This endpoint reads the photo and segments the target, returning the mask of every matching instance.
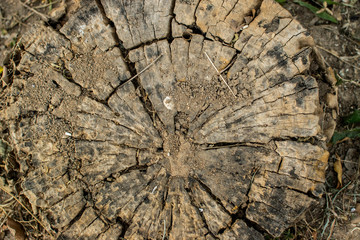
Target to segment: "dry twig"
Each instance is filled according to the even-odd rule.
[[[6,189],[1,186],[0,185],[0,189],[7,193],[8,194],[20,204],[34,219],[41,225],[50,236],[54,238],[53,234],[49,231],[47,229],[37,217],[18,199],[11,193],[6,190]]]
[[[207,53],[204,51],[204,53],[210,62],[213,67],[216,71],[222,80],[226,85],[235,98],[236,98],[236,96],[233,91],[232,91],[230,87],[222,76],[221,74],[212,61]]]
[[[38,15],[43,19],[41,20],[48,22],[50,18],[46,15],[42,13],[41,13],[33,8],[24,3],[20,0],[19,0],[20,4],[24,6],[24,7],[28,9],[34,13]]]
[[[330,240],[333,233],[334,227],[335,227],[336,219],[334,219],[332,223],[330,228],[330,232],[328,236],[327,240]]]
[[[142,70],[138,73],[126,81],[123,83],[125,83],[134,79],[144,72],[149,68],[157,61],[161,58],[163,54],[161,54],[148,65]]]
[[[360,68],[356,66],[355,65],[348,62],[343,59],[343,57],[339,56],[335,53],[332,51],[327,49],[320,46],[316,46],[317,48],[326,52],[337,58],[341,61],[355,68],[356,69],[360,70]]]
[[[47,7],[62,1],[64,0],[58,0],[45,4],[34,7],[34,9],[39,9]]]

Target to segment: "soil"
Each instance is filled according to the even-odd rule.
[[[63,52],[64,59],[68,58],[69,62],[64,62],[52,55],[51,48],[45,63],[30,71],[40,74],[29,76],[26,87],[17,81],[12,82],[14,99],[4,98],[0,105],[2,110],[17,100],[16,92],[26,88],[34,89],[25,100],[29,99],[28,108],[38,111],[46,110],[46,103],[50,101],[50,112],[54,111],[52,115],[43,115],[36,120],[43,123],[44,129],[30,129],[31,138],[38,139],[43,135],[48,137],[51,141],[40,146],[44,149],[61,148],[63,152],[75,154],[66,156],[73,159],[72,167],[90,173],[91,177],[83,179],[91,184],[96,184],[99,173],[96,164],[83,165],[76,154],[74,141],[70,138],[62,136],[67,133],[78,139],[96,139],[91,131],[78,132],[70,128],[66,119],[72,119],[76,104],[82,102],[82,112],[90,111],[94,117],[105,111],[97,103],[110,102],[108,96],[119,90],[119,84],[128,84],[124,81],[134,74],[134,69],[142,69],[153,61],[158,55],[155,49],[161,49],[161,43],[157,43],[146,49],[134,49],[139,46],[135,41],[128,52],[111,49],[106,56],[93,52],[76,56],[71,52]],[[193,175],[194,170],[200,172],[209,167],[220,168],[218,164],[210,165],[203,159],[211,159],[204,150],[205,157],[198,157],[196,161],[188,161],[203,149],[212,150],[219,155],[226,155],[217,144],[219,137],[200,131],[193,134],[194,138],[188,137],[193,129],[189,126],[204,112],[222,109],[233,102],[233,96],[218,77],[215,71],[198,81],[198,76],[189,74],[194,78],[184,79],[182,73],[185,69],[177,69],[177,87],[159,91],[169,97],[161,102],[154,98],[147,99],[145,92],[151,91],[150,86],[140,83],[136,91],[129,87],[125,101],[133,101],[130,106],[135,109],[139,105],[134,99],[138,96],[143,96],[142,103],[146,108],[147,116],[140,119],[131,119],[134,123],[134,129],[129,129],[129,135],[134,136],[134,140],[125,143],[127,149],[122,153],[129,156],[127,166],[130,167],[137,162],[139,166],[158,161],[163,158],[168,160],[163,164],[171,175],[180,179]],[[360,213],[353,210],[360,202],[356,197],[360,192],[358,183],[360,160],[360,141],[356,139],[350,139],[328,146],[330,155],[325,185],[326,191],[319,203],[295,226],[285,231],[281,239],[358,239],[360,235],[359,224],[354,224],[354,220]],[[341,120],[360,107],[360,30],[360,2],[356,0],[353,7],[337,6],[332,9],[335,15],[341,19],[338,24],[330,23],[317,17],[305,8],[291,2],[283,5],[310,33],[324,58],[326,66],[329,66],[345,80],[332,91],[338,98],[338,108],[335,113],[336,123],[336,131],[344,131],[350,127]],[[19,72],[11,72],[21,50],[16,47],[21,36],[30,43],[32,36],[36,36],[39,32],[22,36],[43,19],[39,15],[30,11],[15,1],[5,0],[0,3],[1,16],[0,65],[8,67],[10,79]],[[17,154],[7,149],[7,160],[2,159],[0,180],[6,182],[19,190],[23,172],[28,171],[29,166],[25,163],[30,160],[28,154]],[[6,206],[10,217],[19,221],[30,221],[23,224],[28,235],[35,239],[45,233],[42,227],[35,223],[29,213],[14,202],[10,202],[10,207]],[[219,46],[209,46],[209,53],[220,71],[231,62],[235,53],[223,47],[219,62],[215,62],[215,54],[210,52]],[[53,17],[58,26],[52,26],[59,29],[67,19],[57,17],[57,12],[61,11],[61,2],[53,3],[53,11],[48,7],[38,8],[39,12]],[[229,85],[241,101],[247,99],[251,94],[252,87],[244,83],[238,86],[236,81],[230,81]],[[140,134],[154,135],[150,141],[141,142],[142,146],[151,146],[153,156],[151,161],[137,144],[139,134],[132,133],[140,130]],[[175,107],[187,110],[177,114],[171,113],[175,120],[166,122],[167,115],[155,115],[158,105],[164,105],[170,110]],[[334,170],[334,163],[339,156],[343,161],[343,188],[338,186],[337,176]],[[0,234],[0,238],[10,239],[12,234],[6,226],[4,214],[1,218],[3,230]],[[10,134],[5,123],[0,126],[2,143],[5,147]],[[124,53],[128,54],[127,58],[136,64],[127,70],[117,59],[123,57]],[[163,74],[167,74],[164,59],[167,55],[160,58],[157,66]],[[47,60],[55,64],[49,75],[43,75]],[[74,11],[80,6],[79,1],[69,1],[69,11]],[[191,34],[183,39],[175,39],[179,44],[188,45]],[[46,1],[26,1],[33,7],[44,5]],[[329,91],[330,87],[324,83],[320,90],[320,95]],[[198,61],[204,61],[207,69],[211,69],[211,65],[203,55]],[[59,74],[78,81],[60,81]],[[112,109],[117,109],[116,103],[125,100],[114,97]],[[343,189],[329,208],[329,199],[333,200],[339,189]],[[23,195],[18,196],[30,208],[29,200]],[[108,182],[119,181],[115,174],[109,177]],[[30,111],[25,113],[27,117],[25,121],[31,121],[32,111]],[[57,47],[68,44],[56,38]],[[324,70],[317,68],[318,76],[325,77]],[[100,86],[95,76],[105,76]],[[0,197],[3,202],[9,197],[2,191]],[[87,78],[82,79],[85,73],[94,76],[89,82]],[[94,187],[99,194],[103,192],[99,189],[109,183]],[[118,143],[124,145],[123,136],[117,136]],[[100,123],[90,124],[83,129],[90,129]],[[31,141],[24,141],[23,145],[31,147]],[[32,168],[40,167],[36,163],[32,158]],[[115,117],[108,113],[107,118],[114,121]],[[165,140],[160,150],[159,138]],[[59,141],[61,145],[53,146],[51,142]],[[20,71],[27,72],[25,63]],[[207,102],[215,103],[210,110]],[[153,133],[152,124],[160,136]],[[252,150],[256,144],[244,147]],[[188,189],[188,183],[178,183]],[[105,140],[107,129],[102,129]],[[177,48],[172,48],[172,54],[176,54]],[[170,128],[175,130],[173,134],[168,134]],[[231,137],[222,142],[232,142]],[[215,170],[210,177],[217,177]],[[193,35],[191,42],[195,41],[197,36]],[[206,124],[200,119],[198,125]],[[196,113],[191,109],[202,109]],[[257,149],[254,154],[262,155]],[[100,66],[93,71],[93,65]],[[112,43],[104,42],[104,47]],[[120,78],[116,77],[119,73],[123,74]],[[72,176],[70,182],[78,177]],[[133,152],[134,147],[141,149]],[[250,172],[257,171],[255,166]],[[42,80],[45,85],[38,85]],[[65,91],[58,91],[59,86]],[[86,153],[80,157],[87,158]],[[75,72],[79,76],[70,75]],[[32,125],[23,121],[24,125]],[[209,136],[203,143],[202,139]],[[84,143],[84,149],[89,147]],[[64,167],[60,165],[53,169]],[[119,123],[113,125],[118,128]],[[313,70],[312,75],[317,77]],[[123,230],[115,229],[114,232]],[[178,58],[180,62],[184,59]]]
[[[339,132],[350,129],[357,126],[350,126],[344,123],[343,119],[357,109],[359,109],[360,99],[359,100],[360,88],[359,82],[360,76],[360,63],[359,59],[360,39],[360,1],[353,1],[353,7],[339,6],[332,7],[333,14],[339,19],[339,24],[330,23],[315,16],[308,10],[294,3],[287,3],[282,5],[287,9],[308,29],[316,44],[324,49],[320,51],[328,65],[345,80],[338,85],[338,93],[339,115],[336,121],[336,131]],[[307,218],[307,222],[300,224],[304,224],[306,232],[303,227],[301,235],[305,239],[360,239],[360,233],[358,221],[354,220],[359,216],[359,212],[353,210],[358,206],[359,202],[356,196],[360,190],[358,184],[359,179],[360,149],[360,143],[358,139],[348,139],[343,142],[329,145],[330,154],[326,185],[328,194],[327,198],[323,199],[322,204],[314,209]],[[337,174],[334,170],[334,163],[338,157],[342,160],[343,166],[343,183],[344,189],[338,185]],[[332,205],[329,207],[329,199],[332,199],[339,189],[343,189]],[[334,209],[333,213],[329,213],[329,208]],[[307,224],[313,223],[311,227]],[[344,3],[351,1],[341,1]]]

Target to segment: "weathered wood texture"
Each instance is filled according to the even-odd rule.
[[[7,122],[14,146],[21,158],[21,169],[24,174],[23,191],[47,228],[62,239],[117,239],[121,236],[128,239],[262,239],[265,232],[278,236],[299,218],[321,193],[328,153],[322,146],[320,121],[319,92],[317,81],[306,73],[310,66],[311,38],[306,31],[290,14],[274,1],[162,0],[129,1],[102,0],[100,1],[82,1],[82,5],[58,31],[46,26],[36,26],[23,36],[22,41],[25,50],[18,68],[20,72],[6,90],[8,105],[0,114]],[[208,54],[235,94],[235,98],[218,75],[204,53]],[[161,54],[160,59],[133,81],[125,81],[149,65]]]

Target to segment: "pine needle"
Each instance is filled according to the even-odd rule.
[[[232,91],[230,87],[222,76],[221,74],[212,61],[207,53],[204,51],[204,53],[210,62],[213,67],[219,75],[222,80],[228,88],[234,97],[236,98],[236,96],[233,91]]]
[[[149,68],[157,61],[161,58],[159,57],[162,57],[163,54],[161,54],[148,65],[142,70],[138,73],[126,81],[126,82],[130,81],[134,79],[144,72]]]
[[[12,194],[6,190],[6,189],[1,186],[0,185],[0,189],[7,193],[8,194],[20,204],[34,219],[43,227],[48,234],[54,238],[53,234],[48,231],[47,229],[37,217],[18,199]]]

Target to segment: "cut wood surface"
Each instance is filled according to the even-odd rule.
[[[22,188],[32,207],[48,230],[60,239],[178,239],[263,239],[266,234],[278,236],[288,227],[295,223],[322,193],[328,156],[322,136],[318,81],[308,74],[311,61],[312,39],[301,25],[285,10],[273,0],[220,1],[216,0],[160,0],[130,1],[101,0],[81,2],[76,11],[71,12],[59,29],[44,24],[32,27],[21,39],[24,51],[18,68],[19,73],[6,90],[7,107],[0,112],[0,117],[6,120],[14,148],[18,152],[23,179]],[[127,80],[148,68],[131,81]],[[212,65],[222,74],[222,80]]]

